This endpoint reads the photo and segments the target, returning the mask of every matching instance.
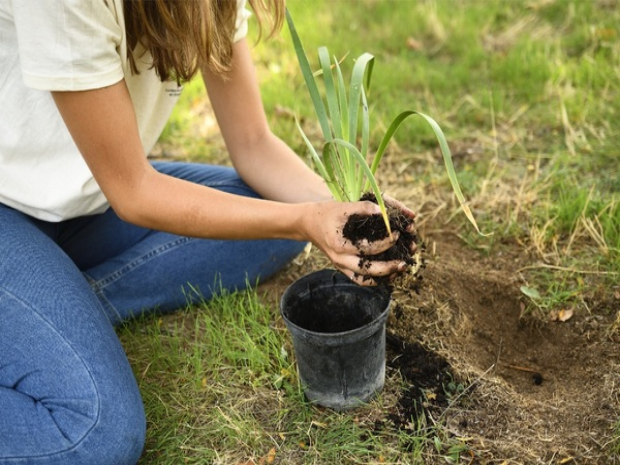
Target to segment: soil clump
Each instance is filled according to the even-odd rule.
[[[424,267],[424,261],[422,254],[424,247],[413,225],[415,221],[390,205],[386,205],[391,231],[398,234],[398,239],[394,245],[380,254],[369,256],[360,253],[359,267],[363,269],[369,266],[371,260],[384,261],[398,260],[406,263],[407,269],[401,274],[401,278],[406,276],[408,285],[416,279],[421,279],[421,271]],[[352,214],[348,219],[343,228],[343,236],[358,247],[363,241],[373,242],[387,238],[389,234],[382,215],[366,215]],[[387,277],[374,277],[376,283],[389,289],[398,281],[394,281]],[[376,198],[373,193],[367,193],[362,196],[361,200],[377,203]],[[417,250],[412,253],[414,246]]]

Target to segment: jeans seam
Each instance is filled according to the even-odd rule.
[[[106,288],[120,279],[127,273],[145,264],[150,260],[177,247],[188,243],[197,239],[185,236],[180,236],[175,239],[159,246],[143,254],[103,277],[99,279],[95,279],[86,272],[82,272],[103,306],[104,305],[117,316],[117,323],[123,319],[120,313],[115,307],[107,298],[104,292]]]
[[[139,267],[147,262],[151,259],[176,247],[194,240],[193,238],[183,236],[160,246],[123,265],[123,266],[104,277],[99,279],[94,279],[89,276],[88,279],[94,290],[101,290],[119,280],[125,274]]]
[[[29,457],[47,457],[73,450],[79,446],[88,435],[97,425],[100,419],[100,394],[90,369],[79,354],[74,349],[72,345],[51,323],[51,322],[26,301],[20,298],[8,290],[6,287],[0,286],[0,296],[2,292],[6,296],[25,306],[33,312],[59,337],[65,342],[77,359],[82,365],[88,374],[95,392],[97,401],[96,406],[96,413],[91,427],[87,429],[84,433],[72,446],[62,450],[43,455],[31,456]],[[5,457],[2,459],[11,460],[22,460],[26,457],[18,457]],[[60,433],[64,436],[64,433],[59,429]]]
[[[91,288],[93,292],[96,296],[104,308],[107,308],[114,313],[117,317],[117,321],[121,321],[121,316],[115,307],[111,303],[104,294],[102,289],[96,286],[96,281],[86,273],[82,272],[83,275],[87,281]],[[107,312],[104,311],[104,313],[112,325],[116,324],[110,318]]]

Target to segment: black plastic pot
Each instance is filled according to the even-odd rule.
[[[391,300],[388,292],[383,289],[358,286],[341,273],[333,270],[322,270],[307,275],[294,282],[284,293],[281,299],[280,310],[292,337],[300,378],[306,397],[317,404],[337,410],[344,410],[356,407],[369,400],[383,389],[385,377],[385,328]]]

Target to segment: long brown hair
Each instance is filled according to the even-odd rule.
[[[162,81],[174,80],[178,82],[190,80],[198,71],[201,65],[205,64],[213,71],[219,74],[223,74],[230,69],[237,11],[237,0],[124,0],[125,23],[128,45],[128,56],[132,72],[137,73],[135,49],[139,42],[151,54],[153,61],[152,65]],[[269,36],[278,31],[284,20],[285,0],[248,0],[258,22],[260,39],[264,20],[269,19],[271,24]]]

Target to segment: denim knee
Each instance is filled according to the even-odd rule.
[[[112,329],[99,328],[98,332],[91,326],[75,332],[80,312],[75,312],[68,328],[50,325],[54,315],[45,318],[0,288],[0,465],[71,465],[75,464],[106,465],[134,465],[138,460],[144,447],[146,423],[142,401],[136,381],[122,348]],[[72,332],[71,339],[65,337]]]
[[[66,464],[112,465],[136,465],[144,449],[146,433],[146,421],[142,402],[130,405],[126,402],[120,402],[115,405],[102,405],[99,423],[84,439],[81,444],[77,446],[75,460],[58,462]]]
[[[51,402],[44,400],[29,403],[38,405],[34,411],[25,415],[31,423],[29,438],[17,443],[21,435],[14,431],[4,431],[0,440],[0,465],[136,465],[144,448],[146,432],[146,422],[142,403],[121,401],[116,403],[107,402],[100,396],[91,400],[94,405],[87,406],[83,400],[77,410],[69,410],[70,402],[57,399]],[[96,418],[81,419],[84,410],[98,411]],[[24,423],[18,420],[14,428],[23,429]],[[11,396],[18,397],[24,395],[16,391]]]
[[[146,430],[146,422],[142,404],[130,406],[124,403],[113,406],[101,406],[100,416],[95,427],[90,430],[78,444],[57,455],[57,460],[50,456],[51,462],[33,460],[32,464],[61,465],[79,465],[83,464],[96,465],[136,465],[144,449]]]

